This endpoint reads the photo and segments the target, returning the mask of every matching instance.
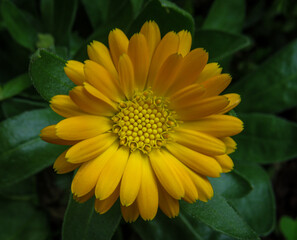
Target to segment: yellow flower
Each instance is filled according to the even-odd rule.
[[[51,108],[65,119],[56,124],[44,128],[41,133],[42,139],[53,144],[71,145],[71,147],[59,156],[53,166],[58,173],[66,173],[78,168],[72,183],[71,189],[75,199],[81,203],[96,195],[95,210],[101,214],[107,212],[119,197],[123,218],[129,222],[135,221],[139,215],[146,221],[154,218],[159,207],[169,218],[179,215],[179,199],[192,203],[198,200],[206,201],[213,196],[213,189],[207,177],[219,177],[220,173],[232,170],[234,164],[228,155],[235,150],[236,144],[230,137],[242,131],[244,125],[238,118],[224,114],[239,104],[241,98],[236,94],[218,95],[230,84],[231,78],[229,74],[221,74],[221,69],[217,63],[207,63],[209,54],[200,48],[190,51],[192,39],[189,31],[169,32],[161,39],[159,27],[155,22],[149,21],[143,25],[140,32],[133,35],[129,40],[121,30],[117,29],[111,31],[108,38],[109,49],[102,43],[94,41],[87,48],[90,59],[82,63],[75,61],[68,61],[65,68],[65,73],[77,85],[66,95],[55,95],[51,101]]]

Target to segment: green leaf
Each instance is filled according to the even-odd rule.
[[[171,2],[163,0],[152,0],[148,2],[129,28],[129,34],[131,35],[134,33],[139,32],[141,27],[145,23],[143,22],[150,20],[154,20],[158,24],[163,35],[170,31],[175,31],[177,32],[184,29],[190,31],[193,35],[194,31],[194,22],[193,18],[189,13],[178,7],[178,6]]]
[[[283,234],[286,238],[286,240],[296,240],[297,238],[297,219],[294,220],[290,217],[286,216],[282,216],[280,222],[280,229]]]
[[[103,240],[107,240],[111,239],[117,228],[121,219],[121,216],[118,203],[117,203],[106,213],[102,215],[95,212],[94,207],[94,198],[91,199],[84,203],[79,203],[74,200],[73,199],[71,194],[70,196],[67,209],[64,218],[62,233],[62,240],[86,240],[90,239]]]
[[[31,83],[29,77],[27,73],[20,75],[13,79],[7,82],[0,90],[0,101],[11,97],[20,93],[31,85]]]
[[[297,150],[296,146],[297,138],[297,124],[272,115],[256,113],[251,114],[239,114],[239,117],[244,123],[245,128],[243,132],[236,136],[234,138],[238,145],[238,149],[232,154],[232,158],[244,163],[251,162],[261,163],[265,164],[270,163],[279,162],[291,159],[297,156]]]
[[[196,36],[193,42],[193,48],[204,48],[209,54],[210,61],[219,61],[245,48],[250,45],[250,39],[242,35],[235,34],[214,30],[200,30],[196,32]]]
[[[38,199],[36,188],[36,182],[34,177],[26,179],[25,180],[9,186],[0,186],[0,196],[3,198],[14,200],[25,200]]]
[[[52,144],[49,144],[41,140],[39,136],[41,129],[49,125],[54,124],[62,118],[49,109],[43,109],[24,113],[15,117],[6,120],[0,123],[0,143],[1,141],[0,150],[0,185],[7,185],[15,183],[24,179],[51,165],[54,161],[65,148],[65,146],[60,146]]]
[[[209,226],[215,230],[223,233],[232,237],[240,239],[258,239],[256,234],[237,212],[235,211],[223,197],[215,193],[212,199],[205,203],[200,201],[193,204],[189,204],[185,202],[181,202],[181,206],[182,210],[192,217],[197,219]]]
[[[22,113],[25,111],[28,111],[40,108],[44,108],[48,106],[48,104],[44,102],[41,102],[33,101],[21,98],[10,98],[10,99],[3,101],[1,107],[6,118],[9,118]]]
[[[221,177],[217,178],[211,178],[210,180],[215,192],[223,196],[228,199],[236,198],[240,198],[248,194],[252,189],[252,187],[248,180],[243,176],[235,170],[233,170],[233,172],[225,174],[221,174]]]
[[[297,40],[296,40],[286,46],[266,61],[255,71],[240,80],[231,87],[228,91],[238,93],[241,95],[242,101],[236,111],[249,112],[254,112],[277,113],[288,109],[297,106],[296,95],[297,97],[297,66],[296,62],[297,56]]]
[[[40,7],[41,17],[44,25],[48,33],[49,32],[53,32],[54,22],[54,1],[52,0],[41,0],[40,3]]]
[[[1,11],[4,23],[5,24],[7,29],[12,37],[17,43],[33,52],[34,50],[37,37],[37,33],[33,26],[30,23],[25,15],[21,10],[16,7],[12,1],[4,0],[3,0],[1,6]]]
[[[234,33],[239,33],[241,30],[243,25],[245,13],[245,0],[217,0],[214,1],[202,27],[203,29],[216,30],[220,30],[225,32]]]
[[[41,212],[34,208],[31,203],[24,201],[0,200],[0,222],[1,228],[0,235],[0,239],[7,239],[14,240],[12,239],[33,240],[45,240],[49,238],[49,234],[50,232],[48,223],[45,215]]]
[[[174,240],[186,239],[197,240],[204,240],[199,234],[193,227],[187,218],[180,212],[179,216],[173,219],[169,219],[168,217],[161,213],[160,213],[151,221],[144,221],[139,219],[135,223],[131,224],[132,227],[138,234],[143,240],[152,240],[150,239],[159,240],[167,239]]]
[[[78,4],[78,0],[64,0],[62,1],[58,0],[54,0],[54,26],[52,30],[53,31],[52,33],[55,38],[55,40],[56,44],[61,45],[67,45],[69,44],[69,40],[70,32],[72,28],[75,18]]]
[[[274,196],[269,177],[266,172],[259,165],[238,164],[237,169],[242,175],[249,179],[254,189],[246,196],[244,198],[232,199],[231,202],[235,209],[259,235],[266,235],[273,230],[275,225],[276,211]]]
[[[48,101],[54,96],[60,94],[68,94],[69,90],[71,90],[74,85],[68,78],[64,72],[65,60],[50,52],[43,49],[39,49],[32,57],[30,63],[29,70],[29,74],[33,83],[33,84],[39,93],[44,99]]]

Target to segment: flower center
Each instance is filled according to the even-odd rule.
[[[114,124],[112,130],[114,133],[118,134],[120,141],[120,145],[128,146],[131,151],[140,150],[144,153],[149,153],[154,148],[161,148],[168,140],[169,136],[169,132],[173,130],[177,126],[177,122],[174,117],[175,116],[175,112],[168,110],[168,102],[165,98],[155,97],[150,89],[145,91],[136,93],[131,100],[124,101],[119,104],[120,111],[112,117]]]

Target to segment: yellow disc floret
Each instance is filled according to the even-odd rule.
[[[114,133],[118,134],[120,140],[120,144],[130,148],[131,152],[138,149],[145,153],[149,153],[154,148],[159,148],[165,144],[169,137],[169,132],[173,130],[177,125],[174,112],[168,109],[168,102],[165,98],[155,97],[150,89],[145,91],[136,93],[131,100],[124,101],[119,104],[120,111],[111,119],[115,122],[112,129]]]

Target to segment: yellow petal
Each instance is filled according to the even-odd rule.
[[[218,156],[215,156],[215,158],[219,163],[221,166],[224,173],[229,172],[233,169],[234,165],[234,164],[231,158],[226,154]]]
[[[118,81],[115,81],[107,70],[101,65],[100,65],[93,61],[87,60],[86,62],[85,60],[85,65],[84,69],[86,78],[86,82],[90,83],[90,84],[110,99],[117,101],[121,100],[121,99],[123,95],[119,87]]]
[[[40,136],[42,140],[47,142],[50,143],[61,145],[73,145],[77,143],[77,141],[72,141],[64,140],[60,138],[56,135],[56,125],[51,125],[42,129],[41,132]]]
[[[87,49],[89,58],[94,61],[101,65],[109,72],[113,79],[118,79],[118,74],[116,70],[115,66],[112,61],[109,50],[108,49],[105,45],[100,42],[97,41],[93,41],[88,47]]]
[[[122,215],[125,221],[131,223],[135,221],[136,221],[139,216],[139,212],[136,200],[132,205],[128,206],[129,207],[123,206],[121,204],[121,209]]]
[[[205,88],[199,84],[193,84],[181,89],[171,96],[170,97],[170,102],[175,110],[175,108],[183,108],[190,105],[194,102],[198,102],[201,99],[205,92]]]
[[[98,157],[92,160],[83,163],[76,173],[74,178],[72,182],[71,189],[72,193],[73,193],[79,197],[88,193],[91,189],[95,188],[95,186],[97,182],[102,170],[107,162],[114,154],[117,151],[118,147],[118,143],[113,143],[109,148]]]
[[[208,97],[219,95],[220,93],[224,91],[231,82],[231,76],[228,74],[223,74],[216,76],[207,80],[200,84],[205,87],[206,90],[204,96],[205,98]]]
[[[165,191],[161,185],[161,184],[158,185],[159,195],[159,205],[164,214],[170,218],[172,218],[176,217],[179,213],[179,201],[173,198]]]
[[[85,80],[84,71],[83,69],[84,65],[83,63],[73,60],[69,60],[64,68],[64,70],[69,79],[75,84],[78,85],[82,85]]]
[[[182,184],[185,192],[185,194],[182,198],[191,203],[195,202],[198,198],[198,193],[196,188],[193,182],[189,176],[187,171],[186,169],[187,167],[177,159],[170,153],[166,150],[161,150],[162,155],[163,153],[164,158],[168,159],[172,167],[176,173]]]
[[[60,154],[59,156],[56,160],[53,166],[54,170],[59,174],[62,174],[67,173],[72,171],[80,166],[80,164],[74,164],[67,162],[67,158],[66,160],[65,155],[67,151],[67,150]]]
[[[144,162],[143,157],[140,151],[135,151],[130,154],[123,176],[121,183],[120,193],[120,197],[121,203],[124,206],[128,206],[132,204],[135,200],[139,191],[141,180],[142,166],[143,160]]]
[[[155,51],[155,50],[161,39],[161,36],[159,28],[157,24],[153,21],[148,21],[143,24],[143,25],[140,32],[145,36],[147,43],[149,51],[149,59],[151,59]]]
[[[94,189],[91,190],[91,191],[84,195],[80,197],[77,196],[73,194],[73,199],[80,203],[83,203],[90,199],[90,198],[94,196]]]
[[[117,28],[110,32],[108,39],[109,45],[109,46],[113,62],[116,68],[118,67],[118,62],[120,57],[123,53],[127,53],[129,41],[125,34],[119,29],[118,30]]]
[[[146,156],[143,160],[142,169],[142,175],[141,184],[138,195],[137,199],[137,203],[140,215],[145,220],[152,220],[155,216],[157,212],[158,208],[158,191],[156,179],[148,158]]]
[[[95,191],[96,196],[99,200],[103,200],[109,197],[113,192],[118,185],[121,179],[126,166],[127,161],[129,156],[129,149],[125,147],[120,147],[117,151],[109,160],[105,165],[98,180]]]
[[[96,89],[91,87],[90,85],[87,85],[88,91],[83,86],[79,86],[72,89],[69,93],[70,98],[71,98],[76,105],[81,109],[86,112],[95,115],[100,115],[109,116],[113,115],[113,107],[109,104],[104,101],[103,101],[89,93],[89,91]],[[96,94],[92,92],[94,95]]]
[[[107,212],[114,204],[118,198],[119,196],[119,188],[120,190],[119,184],[117,187],[111,195],[107,198],[103,200],[96,199],[95,202],[95,209],[98,213],[103,214]]]
[[[97,157],[105,151],[117,138],[118,137],[111,133],[106,133],[95,137],[87,139],[76,144],[69,149],[66,154],[67,161],[71,162],[72,163],[80,163],[93,159]]]
[[[239,133],[243,130],[243,122],[239,119],[235,117],[227,115],[213,115],[200,119],[196,121],[185,122],[181,124],[181,127],[185,129],[189,129],[205,133],[211,135],[215,137],[224,137],[231,136],[235,135]]]
[[[149,71],[148,80],[148,86],[152,86],[159,71],[159,70],[167,58],[171,55],[175,53],[177,53],[179,44],[179,38],[177,34],[173,32],[168,32],[162,39],[157,47],[153,56],[152,59]]]
[[[55,111],[58,114],[64,117],[70,117],[87,114],[87,113],[81,110],[71,99],[68,95],[57,95],[53,97],[50,102],[50,106],[54,112]]]
[[[215,177],[219,177],[222,170],[221,166],[218,163],[214,158],[201,154],[177,143],[166,143],[166,148],[178,159],[184,164],[196,172],[202,174],[206,176]],[[199,196],[199,191],[198,194]]]
[[[224,143],[220,140],[219,139],[207,134],[200,132],[192,130],[179,128],[176,132],[172,134],[173,137],[176,142],[181,144],[195,151],[201,152],[201,153],[212,156],[225,154],[226,152],[226,147]]]
[[[185,195],[185,191],[181,180],[178,173],[177,174],[175,165],[172,165],[172,159],[168,159],[164,153],[159,150],[153,150],[149,155],[151,164],[158,179],[164,188],[173,198],[177,199],[181,199]]]
[[[120,56],[118,67],[119,71],[119,77],[120,85],[123,91],[127,98],[131,98],[133,96],[134,92],[135,81],[134,76],[134,70],[133,65],[128,55],[126,54],[124,54]]]
[[[142,91],[145,87],[147,78],[150,61],[149,56],[149,51],[145,37],[143,34],[139,33],[140,34],[134,34],[131,38],[129,44],[128,50],[128,54],[134,67],[134,73],[135,85],[138,90]]]
[[[179,40],[180,38],[179,44],[178,53],[182,55],[182,56],[186,56],[189,52],[191,48],[192,41],[192,37],[190,32],[185,30],[181,30],[183,31],[178,32]]]
[[[206,177],[200,176],[200,175],[195,173],[189,169],[188,170],[189,174],[193,181],[196,187],[198,192],[199,200],[206,202],[213,196],[213,189],[209,181]]]
[[[226,154],[230,154],[234,152],[236,150],[237,146],[236,142],[230,137],[225,137],[220,139],[223,141],[227,148]]]
[[[241,101],[240,95],[233,93],[228,94],[222,95],[225,96],[228,100],[229,102],[227,106],[218,112],[217,114],[223,114],[230,111],[231,110],[237,106]]]
[[[198,120],[200,118],[208,116],[213,114],[217,114],[228,105],[229,101],[227,97],[221,96],[214,96],[216,97],[212,97],[191,102],[192,103],[186,102],[185,103],[186,107],[181,104],[175,107],[175,109],[181,120],[188,121]]]
[[[111,120],[105,117],[86,115],[82,115],[84,116],[77,116],[68,118],[61,121],[56,125],[56,133],[58,137],[63,139],[66,140],[81,140],[94,137],[111,129],[112,125],[112,124]]]
[[[176,78],[173,84],[169,90],[170,93],[173,93],[185,87],[194,83],[199,75],[202,71],[206,64],[208,60],[208,54],[205,50],[201,48],[198,48],[193,50],[185,56]]]
[[[168,90],[174,81],[181,65],[183,59],[181,55],[175,53],[171,55],[164,61],[164,62],[160,69],[152,86],[152,90],[156,93],[161,96],[165,95]]]
[[[203,70],[198,77],[196,81],[196,83],[202,83],[208,79],[221,74],[222,70],[219,65],[218,63],[208,63],[204,68]]]

